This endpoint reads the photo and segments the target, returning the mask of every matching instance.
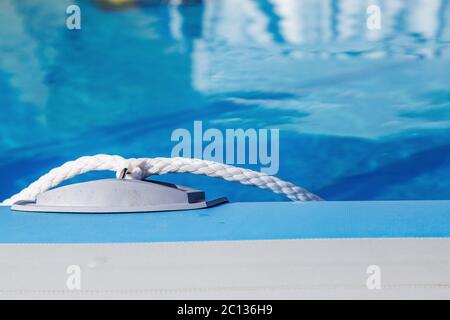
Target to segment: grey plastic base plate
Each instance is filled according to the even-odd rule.
[[[130,213],[145,212],[186,210],[206,208],[227,202],[225,197],[206,202],[204,192],[190,188],[157,181],[145,181],[114,179],[99,180],[75,184],[57,188],[38,195],[36,201],[21,201],[14,204],[11,209],[16,211],[39,212],[68,213]]]

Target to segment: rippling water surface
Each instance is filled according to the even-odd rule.
[[[225,128],[280,128],[280,176],[331,200],[418,199],[450,199],[450,2],[446,0],[403,1],[325,0],[321,1],[273,0],[221,0],[178,2],[156,4],[150,1],[139,1],[133,6],[114,8],[101,5],[102,1],[2,0],[0,4],[0,176],[0,198],[4,198],[19,190],[51,168],[81,155],[107,153],[133,157],[169,156],[174,143],[169,138],[175,128],[192,128],[194,120],[203,120],[204,127]],[[207,190],[210,195],[226,195],[235,201],[274,201],[283,199],[269,192],[202,177],[171,176],[166,179]],[[68,31],[65,27],[66,7],[73,3],[79,4],[82,12],[82,31]],[[370,32],[366,26],[366,7],[374,2],[382,8],[382,30]]]

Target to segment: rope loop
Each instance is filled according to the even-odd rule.
[[[34,201],[39,194],[55,187],[65,181],[79,175],[92,171],[102,171],[107,170],[116,172],[116,178],[143,180],[152,175],[160,175],[168,173],[188,173],[205,175],[211,177],[220,178],[230,181],[234,181],[246,185],[250,185],[269,190],[284,195],[293,201],[317,201],[322,199],[302,188],[273,176],[251,170],[206,160],[176,157],[177,158],[136,158],[126,159],[117,155],[109,155],[101,154],[93,156],[85,156],[73,161],[67,162],[61,166],[53,169],[23,190],[10,198],[3,201],[2,205],[10,205],[22,200]]]

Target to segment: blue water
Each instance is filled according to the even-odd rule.
[[[2,0],[0,4],[0,199],[5,198],[18,191],[53,167],[83,155],[102,153],[120,154],[126,157],[170,156],[174,143],[169,138],[175,128],[192,129],[194,120],[201,120],[206,128],[280,128],[280,170],[277,176],[303,186],[328,200],[423,199],[450,199],[450,2],[446,0],[408,1],[375,1],[382,9],[382,30],[370,32],[366,27],[366,7],[374,1],[218,0],[179,5],[155,4],[141,0],[136,6],[112,10],[98,4],[102,1]],[[269,192],[209,178],[187,175],[171,175],[163,179],[207,190],[211,196],[227,195],[232,201],[276,201],[285,199]],[[65,28],[66,8],[73,3],[78,4],[82,12],[82,30],[70,31]]]

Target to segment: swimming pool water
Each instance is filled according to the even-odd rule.
[[[450,194],[450,4],[447,0],[375,1],[381,7],[383,29],[369,31],[366,26],[366,7],[374,1],[221,0],[179,2],[157,4],[153,1],[137,1],[137,6],[110,10],[98,4],[102,1],[2,0],[0,4],[0,199],[10,196],[53,167],[83,155],[102,153],[120,154],[126,157],[170,156],[174,143],[169,139],[175,128],[192,128],[194,120],[202,120],[204,126],[224,130],[228,128],[280,128],[280,169],[278,176],[302,186],[329,200],[448,199]],[[172,175],[163,179],[207,190],[211,197],[225,195],[233,201],[276,201],[285,199],[269,192],[203,177],[184,175]],[[70,31],[65,28],[66,7],[74,3],[80,6],[82,14],[82,30]]]

